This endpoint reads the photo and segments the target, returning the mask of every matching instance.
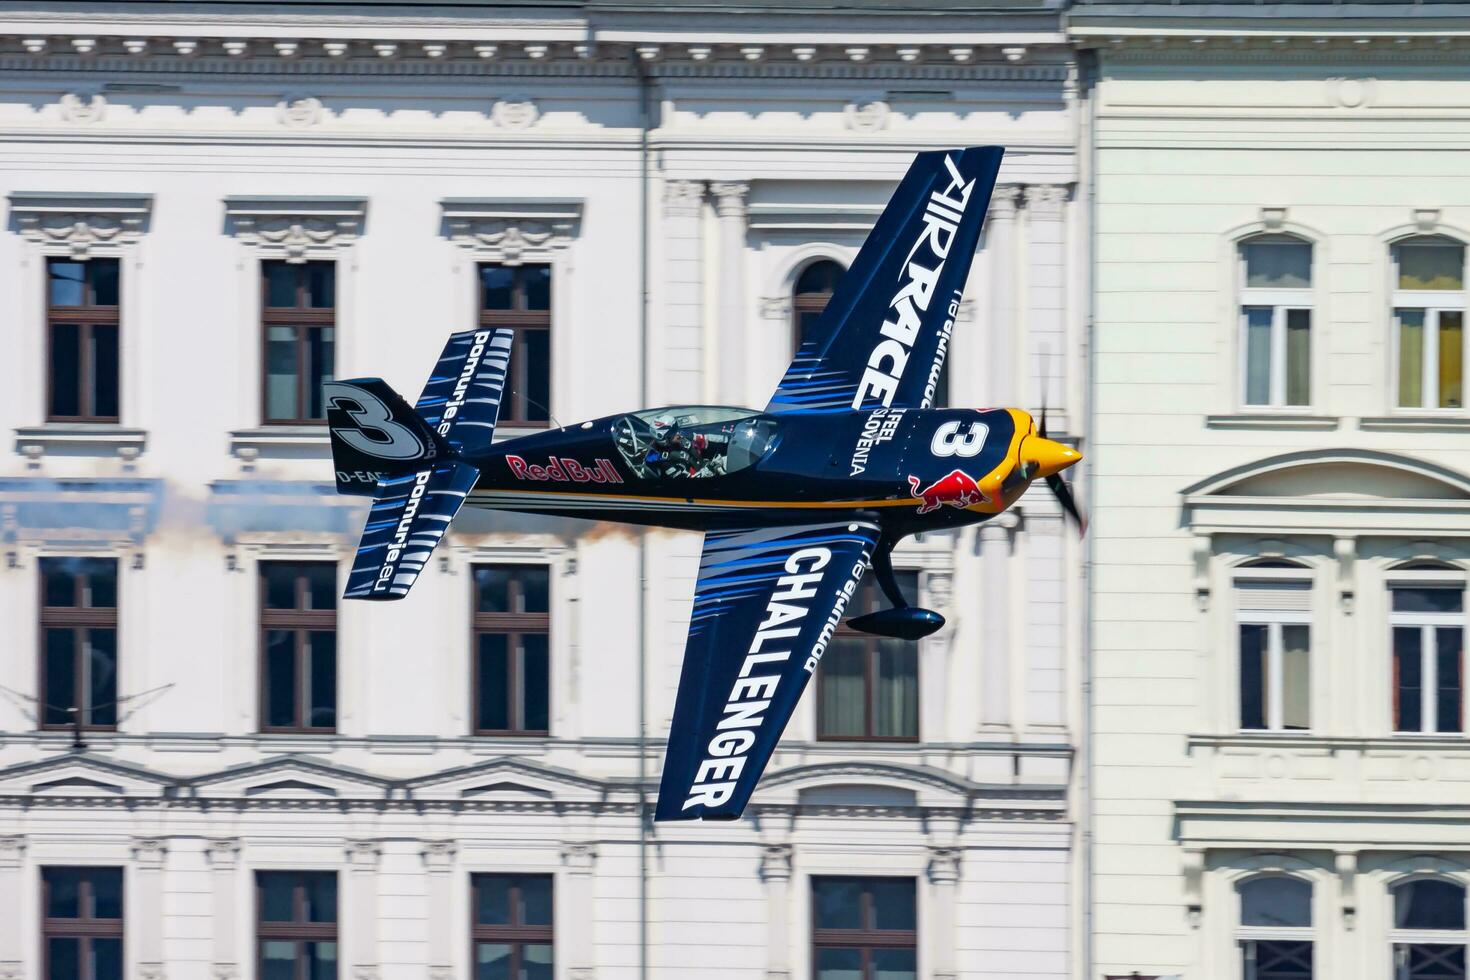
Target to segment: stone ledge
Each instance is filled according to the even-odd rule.
[[[228,451],[248,466],[258,458],[285,459],[329,459],[331,454],[328,429],[325,425],[291,425],[267,426],[231,431]]]
[[[1367,417],[1359,418],[1358,429],[1366,431],[1402,431],[1406,432],[1429,431],[1458,432],[1470,431],[1470,417],[1463,414],[1447,415],[1426,413]]]
[[[1205,415],[1206,428],[1238,430],[1291,430],[1326,431],[1338,429],[1341,421],[1340,417],[1305,414],[1245,413]]]
[[[58,423],[16,428],[16,452],[25,456],[36,466],[42,456],[117,456],[130,463],[146,449],[147,433],[144,429],[127,428],[111,423]]]

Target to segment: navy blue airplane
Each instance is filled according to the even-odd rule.
[[[325,391],[338,492],[374,498],[344,597],[386,601],[406,595],[461,505],[703,531],[705,539],[686,650],[655,819],[735,819],[741,813],[864,574],[871,567],[892,607],[849,621],[852,628],[887,636],[921,638],[944,625],[938,613],[909,606],[897,584],[889,555],[904,535],[986,521],[1014,503],[1034,480],[1044,479],[1068,515],[1083,523],[1061,471],[1081,459],[1079,452],[1051,440],[1024,410],[930,409],[1003,151],[997,146],[919,154],[763,411],[732,407],[680,406],[624,413],[491,444],[512,346],[508,329],[454,333],[416,405],[411,407],[380,378],[327,382]]]

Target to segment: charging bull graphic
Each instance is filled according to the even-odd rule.
[[[921,515],[930,513],[946,505],[962,509],[989,501],[988,497],[970,475],[959,469],[954,469],[947,475],[921,489],[921,479],[909,474],[908,479],[913,496],[923,501],[917,512]]]

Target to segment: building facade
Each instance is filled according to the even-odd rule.
[[[828,655],[741,823],[667,827],[641,822],[672,711],[699,551],[698,536],[474,513],[462,515],[409,599],[392,605],[338,603],[365,508],[334,494],[318,387],[324,378],[377,375],[416,393],[448,333],[481,322],[516,329],[505,436],[652,404],[706,402],[760,406],[916,150],[988,142],[1009,147],[947,367],[950,403],[1048,405],[1054,431],[1080,438],[1088,211],[1078,196],[1078,72],[1054,3],[965,4],[917,22],[877,3],[794,13],[775,3],[732,16],[697,4],[34,3],[0,9],[0,323],[0,427],[14,437],[0,475],[0,977],[186,978],[849,978],[1071,976],[1079,967],[1073,744],[1081,721],[1081,548],[1046,494],[1025,499],[1003,522],[906,543],[896,557],[912,587],[951,627],[918,645],[845,637]]]
[[[1091,67],[1088,114],[1095,165],[1093,500],[1091,647],[1092,927],[1097,975],[1179,975],[1194,978],[1465,978],[1470,857],[1470,749],[1465,741],[1463,636],[1470,514],[1462,333],[1469,206],[1463,7],[1347,3],[1277,7],[1080,3],[1069,13],[1070,32]]]

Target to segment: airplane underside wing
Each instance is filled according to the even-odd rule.
[[[734,819],[741,815],[805,687],[867,569],[880,529],[869,522],[840,523],[709,532],[706,536],[682,672],[655,815],[657,820]]]
[[[390,600],[405,597],[478,478],[479,469],[466,463],[448,459],[399,476],[380,479],[343,597],[347,598]]]

